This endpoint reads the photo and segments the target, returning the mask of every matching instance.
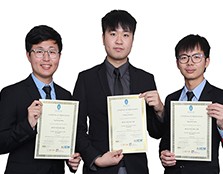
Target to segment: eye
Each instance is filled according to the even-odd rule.
[[[34,51],[38,54],[44,54],[44,51],[39,49],[38,49]]]
[[[124,37],[129,37],[129,34],[124,34]]]
[[[188,57],[184,55],[182,56],[180,56],[179,59],[184,60],[186,60]]]

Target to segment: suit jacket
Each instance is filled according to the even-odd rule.
[[[37,88],[31,76],[31,74],[27,79],[2,89],[0,97],[1,97],[0,106],[0,154],[9,153],[5,174],[64,174],[64,160],[50,160],[34,159],[35,138],[38,131],[32,129],[28,121],[27,117],[28,113],[27,109],[33,101],[41,98]],[[56,98],[58,99],[71,100],[71,93],[54,83]]]
[[[217,129],[216,120],[217,119],[213,119],[212,122],[212,161],[210,162],[194,161],[190,161],[178,160],[176,166],[170,167],[166,167],[165,170],[165,174],[201,174],[199,173],[206,174],[218,174],[219,172],[219,163],[218,159],[219,151],[219,144],[221,140],[221,137]],[[160,147],[160,152],[163,150],[170,150],[170,101],[178,101],[182,91],[182,89],[173,93],[168,96],[167,97],[165,101],[165,129],[163,137],[161,138]],[[199,101],[211,101],[214,103],[218,103],[223,104],[223,90],[220,89],[213,86],[207,82],[201,94]]]
[[[118,173],[119,165],[115,166],[108,167],[102,168],[96,167],[94,172],[91,168],[91,166],[96,158],[109,150],[108,125],[107,100],[107,96],[111,96],[111,92],[108,84],[106,72],[105,62],[92,68],[79,73],[77,81],[75,86],[73,95],[74,99],[79,101],[79,116],[78,120],[77,143],[76,145],[77,151],[81,153],[82,158],[84,162],[83,173],[86,174],[114,174]],[[130,94],[138,94],[147,91],[156,89],[156,87],[153,75],[142,70],[134,67],[131,65],[129,66],[130,82]],[[135,154],[129,154],[124,155],[124,161],[128,174],[133,174],[137,173],[144,174],[148,174],[148,170],[147,163],[146,153],[139,153]],[[147,106],[147,128],[150,135],[155,138],[161,138],[161,123],[157,119],[155,114],[153,108]],[[87,116],[89,119],[89,129],[87,122]]]

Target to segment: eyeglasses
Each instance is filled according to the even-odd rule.
[[[56,59],[59,52],[55,49],[44,50],[42,49],[34,49],[32,50],[31,51],[31,52],[35,52],[34,53],[37,58],[43,58],[45,53],[46,52],[47,52],[49,57],[52,59]]]
[[[202,54],[200,53],[196,53],[192,55],[183,54],[179,56],[178,55],[178,59],[181,64],[185,64],[188,63],[190,58],[191,58],[192,62],[195,63],[200,63],[203,57],[206,57]]]

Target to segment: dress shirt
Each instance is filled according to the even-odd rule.
[[[56,99],[55,88],[54,90],[53,80],[50,84],[46,84],[37,79],[33,73],[31,75],[34,81],[34,82],[36,85],[40,94],[42,99],[45,99],[46,98],[46,94],[43,90],[42,88],[45,86],[49,85],[51,88],[51,97],[54,101]]]
[[[129,65],[129,61],[126,62],[126,63],[119,67],[118,66],[120,73],[120,78],[123,89],[123,94],[126,95],[130,94],[130,83],[129,68],[128,70]],[[114,95],[113,92],[114,94],[113,85],[114,87],[115,76],[113,72],[114,72],[115,67],[107,61],[107,58],[105,61],[107,72],[107,74],[108,84],[112,95]]]

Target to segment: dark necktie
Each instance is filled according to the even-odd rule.
[[[193,96],[194,98],[194,93],[191,91],[189,91],[186,93],[187,97],[187,101],[192,101]]]
[[[115,68],[114,71],[115,76],[114,87],[114,95],[122,95],[123,93],[123,89],[120,78],[120,73],[118,68]]]
[[[51,87],[49,86],[45,86],[44,85],[43,90],[46,94],[46,99],[51,99],[51,93],[50,95],[51,89]]]

